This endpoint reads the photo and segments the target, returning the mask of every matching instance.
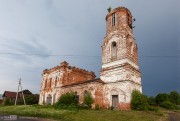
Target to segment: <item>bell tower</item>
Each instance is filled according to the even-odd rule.
[[[125,82],[131,83],[132,90],[132,89],[136,89],[142,92],[141,79],[141,73],[139,69],[138,62],[138,50],[137,46],[136,41],[133,34],[132,20],[132,16],[130,11],[127,8],[123,7],[118,7],[109,12],[106,17],[106,35],[103,42],[102,47],[102,68],[100,74],[100,76],[101,80],[108,84],[109,83],[127,83]]]

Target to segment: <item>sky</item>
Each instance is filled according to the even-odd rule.
[[[18,81],[21,77],[23,89],[28,89],[34,93],[39,93],[40,88],[41,76],[43,70],[48,69],[60,64],[64,60],[68,62],[71,65],[91,71],[95,72],[97,77],[99,77],[99,72],[101,69],[101,46],[105,36],[106,26],[105,16],[108,14],[107,8],[111,7],[112,9],[121,6],[127,7],[131,12],[136,21],[134,23],[134,34],[138,45],[139,61],[139,65],[142,75],[143,93],[149,96],[154,96],[159,93],[168,93],[171,91],[180,91],[180,42],[180,12],[180,2],[177,0],[128,0],[78,0],[74,1],[70,0],[0,0],[0,95],[6,90],[13,91],[17,91],[18,85]]]

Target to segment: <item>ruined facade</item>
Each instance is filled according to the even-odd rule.
[[[94,103],[92,106],[98,105],[104,108],[108,108],[112,106],[118,108],[122,110],[130,109],[131,94],[134,89],[138,90],[142,92],[141,78],[141,74],[139,70],[138,62],[138,58],[137,45],[133,34],[132,25],[132,16],[130,12],[127,8],[122,7],[118,7],[107,14],[106,19],[106,24],[107,26],[106,31],[106,35],[103,42],[102,47],[102,67],[100,73],[100,78],[95,78],[95,73],[91,72],[81,69],[75,67],[69,66],[67,62],[62,62],[60,65],[48,70],[47,69],[43,71],[42,78],[39,104],[47,103],[51,103],[51,104],[55,103],[62,94],[66,93],[71,91],[76,92],[79,98],[79,103],[82,103],[84,94],[87,91],[91,92],[94,99]]]

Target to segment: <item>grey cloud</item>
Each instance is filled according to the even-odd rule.
[[[4,43],[0,45],[1,47],[1,49],[7,50],[9,50],[1,53],[4,53],[4,57],[6,54],[6,57],[12,58],[12,60],[18,60],[23,62],[30,63],[33,61],[31,60],[35,58],[35,57],[44,59],[49,57],[50,54],[51,56],[51,51],[49,50],[44,46],[37,41],[35,37],[31,37],[30,39],[25,41],[21,41],[13,39],[14,38],[3,40],[5,41]]]
[[[177,43],[180,37],[179,35],[180,25],[178,21],[180,17],[178,14],[179,8],[177,4],[178,0],[172,0],[146,1],[138,0],[134,1],[130,0],[121,1],[87,0],[78,0],[75,2],[71,0],[53,0],[23,1],[23,5],[15,0],[16,2],[3,2],[0,6],[0,32],[4,32],[8,33],[12,33],[18,37],[14,40],[10,35],[11,40],[5,42],[0,41],[0,46],[1,50],[8,51],[12,50],[16,52],[59,54],[86,55],[93,55],[101,56],[101,46],[105,33],[106,26],[105,19],[107,13],[107,9],[110,5],[113,8],[120,6],[125,6],[130,10],[137,21],[133,24],[137,27],[134,29],[135,37],[137,41],[139,50],[139,63],[142,73],[143,93],[150,95],[154,95],[160,92],[168,92],[172,90],[177,90],[177,84],[180,79],[179,75],[180,71],[179,61],[180,62],[177,49],[180,47]],[[18,63],[18,58],[13,57],[4,58],[3,61],[8,60],[8,62],[3,62],[4,65],[0,64],[8,72],[9,67],[8,63],[15,60],[14,64],[18,64],[21,68],[15,68],[10,74],[6,74],[9,77],[0,76],[0,84],[2,79],[5,80],[11,81],[18,76],[23,76],[26,81],[26,85],[32,85],[28,88],[38,91],[39,89],[37,85],[35,89],[32,86],[40,84],[41,73],[43,69],[52,67],[58,64],[63,60],[67,60],[71,64],[88,70],[95,71],[97,76],[101,67],[101,58],[85,58],[81,57],[77,58],[57,56],[55,57],[27,57],[22,56],[21,60],[25,60],[25,64]],[[12,73],[15,69],[20,73],[17,74]],[[27,62],[33,64],[30,66],[26,66]],[[5,75],[2,69],[0,74]],[[7,6],[3,8],[2,4]],[[169,56],[171,57],[164,57]]]

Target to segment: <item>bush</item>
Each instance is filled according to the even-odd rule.
[[[34,95],[30,95],[26,98],[25,98],[28,105],[29,102],[30,105],[34,104],[38,104],[39,100],[39,94],[32,94]]]
[[[152,106],[148,106],[148,110],[151,111],[155,111],[155,112],[159,111],[159,108],[157,107]]]
[[[157,105],[156,100],[154,97],[148,97],[148,104],[152,106],[153,106]]]
[[[139,92],[140,91],[135,90],[132,92],[132,96],[131,105],[132,109],[139,110],[148,110],[148,105],[149,107],[148,102],[147,96],[144,95]]]
[[[156,98],[156,103],[159,105],[164,102],[167,101],[169,101],[169,95],[165,93],[161,93],[157,95]]]
[[[180,105],[180,97],[179,93],[175,92],[177,91],[172,91],[171,93],[170,91],[169,97],[169,101],[177,105]]]
[[[166,102],[163,102],[159,105],[162,107],[168,109],[177,109],[177,106],[169,101],[164,101]]]
[[[57,104],[61,104],[65,105],[76,104],[78,103],[75,97],[75,93],[71,92],[70,94],[68,91],[68,93],[61,95],[61,96],[58,101]]]
[[[61,95],[61,96],[58,101],[55,105],[55,108],[64,109],[71,109],[78,108],[78,102],[76,98],[76,94],[72,92],[70,94],[68,91],[68,93]]]
[[[13,105],[13,101],[10,100],[10,98],[5,98],[3,103],[6,107],[7,106]]]
[[[88,107],[86,108],[91,108],[91,105],[94,101],[90,92],[85,92],[83,101],[83,105],[86,106]]]

